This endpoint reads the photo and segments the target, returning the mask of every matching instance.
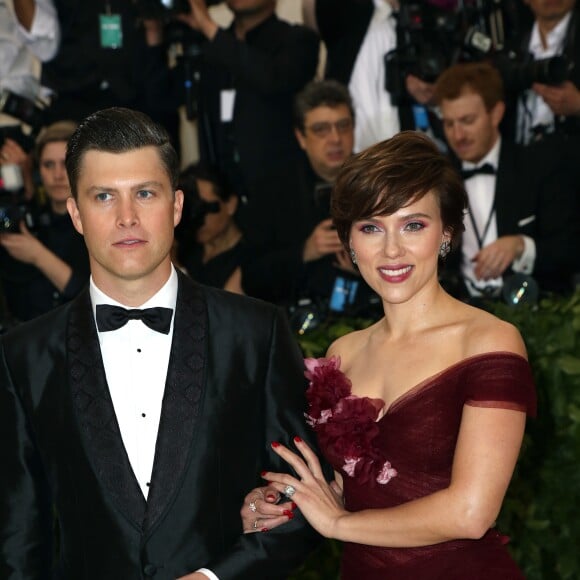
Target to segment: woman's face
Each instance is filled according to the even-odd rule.
[[[198,179],[197,184],[199,195],[202,201],[209,202],[219,202],[219,211],[216,213],[207,213],[203,223],[197,232],[197,241],[201,244],[210,243],[219,239],[227,230],[232,222],[232,217],[236,209],[237,199],[235,195],[226,201],[222,201],[215,193],[211,182],[200,179]]]
[[[366,281],[385,302],[394,304],[407,302],[438,282],[437,273],[438,256],[441,243],[450,238],[444,231],[439,205],[434,193],[430,192],[418,200],[390,215],[376,216],[370,219],[354,222],[351,228],[350,246],[355,251],[360,272]]]
[[[67,198],[71,195],[70,187],[65,167],[66,142],[57,141],[59,142],[49,142],[44,146],[40,155],[40,159],[39,168],[41,180],[49,199],[54,203],[65,202]]]

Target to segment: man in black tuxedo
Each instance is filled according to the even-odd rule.
[[[467,63],[452,66],[440,76],[436,84],[435,95],[440,108],[446,137],[461,166],[469,201],[460,253],[449,259],[449,265],[457,267],[470,297],[495,296],[500,294],[506,275],[515,272],[531,275],[537,280],[540,290],[561,292],[571,289],[572,276],[578,267],[576,247],[579,231],[578,198],[563,164],[557,157],[558,148],[547,141],[532,147],[517,146],[500,136],[499,125],[505,110],[501,77],[495,68],[485,63]]]
[[[297,513],[279,534],[242,534],[239,512],[245,494],[259,483],[262,469],[283,470],[270,448],[270,441],[288,441],[296,434],[313,442],[303,419],[305,387],[299,350],[278,310],[265,303],[199,285],[177,272],[170,261],[173,231],[181,216],[183,193],[176,189],[179,162],[166,133],[142,113],[119,108],[103,110],[85,119],[69,143],[66,161],[73,197],[67,201],[71,218],[88,245],[92,274],[89,287],[75,300],[2,336],[0,355],[0,462],[0,575],[2,579],[132,580],[150,578],[170,580],[187,575],[188,580],[283,578],[307,555],[318,537]]]

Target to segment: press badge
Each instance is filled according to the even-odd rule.
[[[220,118],[221,122],[233,122],[236,91],[233,89],[229,89],[227,90],[222,90],[220,94]]]
[[[121,15],[119,14],[99,14],[100,28],[100,38],[101,48],[114,49],[118,49],[122,47],[123,40],[122,36]]]

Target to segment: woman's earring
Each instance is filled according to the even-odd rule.
[[[350,249],[350,256],[353,264],[355,265],[357,264],[357,260],[355,252],[351,247]]]
[[[441,243],[439,251],[439,255],[441,258],[445,258],[449,253],[451,249],[451,245],[449,240],[446,240]]]

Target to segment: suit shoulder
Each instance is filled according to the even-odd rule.
[[[281,311],[278,307],[268,302],[252,297],[231,292],[218,288],[208,286],[200,285],[202,292],[205,296],[209,308],[213,307],[225,309],[229,311],[238,313],[241,316],[251,316],[267,317],[271,318]]]

